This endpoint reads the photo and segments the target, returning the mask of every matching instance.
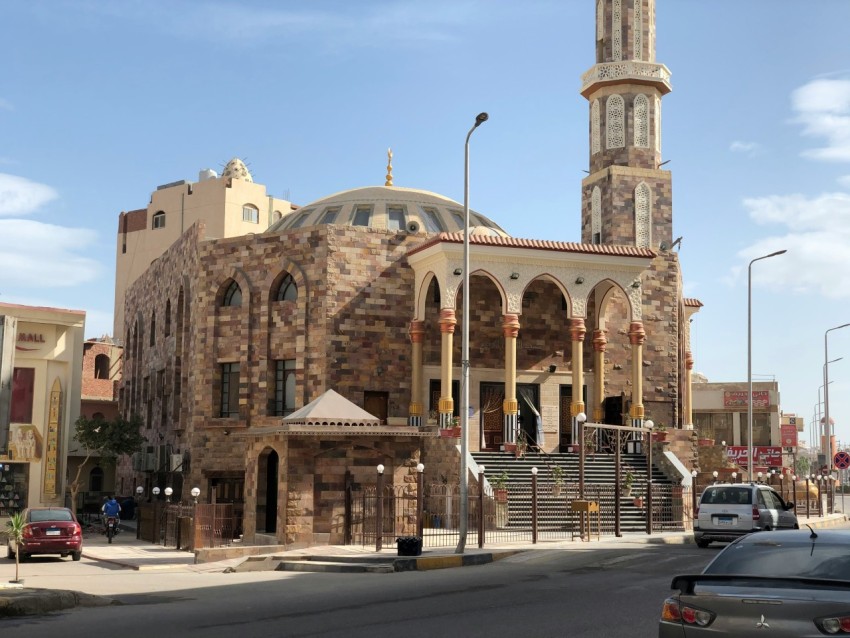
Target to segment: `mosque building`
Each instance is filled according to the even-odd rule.
[[[125,343],[120,410],[142,418],[150,446],[121,469],[123,479],[146,490],[168,483],[178,496],[197,486],[207,502],[232,502],[238,508],[243,536],[270,535],[282,542],[340,542],[344,486],[371,481],[380,462],[391,485],[415,485],[416,465],[423,462],[428,480],[458,475],[459,445],[437,433],[453,424],[460,405],[464,222],[464,206],[436,193],[393,185],[391,162],[383,185],[345,190],[300,207],[269,195],[240,160],[234,158],[220,175],[204,170],[197,182],[178,181],[156,189],[147,207],[120,215],[117,244],[116,333]],[[685,296],[673,229],[671,173],[662,167],[661,102],[671,89],[669,69],[655,60],[655,0],[597,0],[595,64],[581,78],[581,93],[588,101],[589,174],[581,181],[580,242],[515,238],[483,213],[470,211],[469,360],[469,451],[501,451],[525,439],[550,454],[576,450],[576,417],[583,412],[594,422],[638,424],[648,417],[674,431],[691,429],[689,318],[702,304]]]

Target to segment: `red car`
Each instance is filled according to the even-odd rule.
[[[7,548],[7,558],[13,559],[19,551],[21,562],[33,554],[59,554],[63,557],[71,556],[74,561],[80,561],[82,554],[82,529],[73,512],[69,508],[55,507],[27,508],[23,513],[25,524],[20,545],[9,537]]]

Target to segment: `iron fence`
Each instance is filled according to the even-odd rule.
[[[467,532],[467,544],[482,547],[487,543],[513,543],[571,539],[581,535],[580,503],[590,501],[598,505],[600,534],[646,531],[649,499],[644,491],[627,496],[623,493],[617,494],[612,484],[586,484],[582,499],[578,483],[568,483],[560,488],[550,483],[537,484],[536,495],[531,483],[508,484],[507,493],[481,493],[477,484],[469,484]],[[400,536],[422,536],[423,547],[440,547],[456,545],[459,540],[460,491],[457,485],[425,485],[420,503],[416,492],[407,487],[385,486],[380,505],[375,486],[351,487],[346,491],[346,540],[352,545],[391,547]],[[684,531],[692,526],[691,491],[689,487],[660,484],[652,484],[651,532]]]

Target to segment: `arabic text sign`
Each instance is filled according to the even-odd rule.
[[[724,391],[724,407],[747,407],[747,391]],[[753,408],[768,408],[770,405],[770,395],[769,391],[753,391]]]
[[[781,447],[775,446],[757,446],[753,448],[754,450],[754,465],[765,466],[773,466],[778,467],[782,465],[782,456]],[[727,449],[727,456],[729,460],[742,467],[748,464],[748,446],[729,446]]]

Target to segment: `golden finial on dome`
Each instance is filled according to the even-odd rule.
[[[389,187],[393,186],[392,165],[392,151],[389,147],[387,152],[388,158],[387,172],[385,186]]]

